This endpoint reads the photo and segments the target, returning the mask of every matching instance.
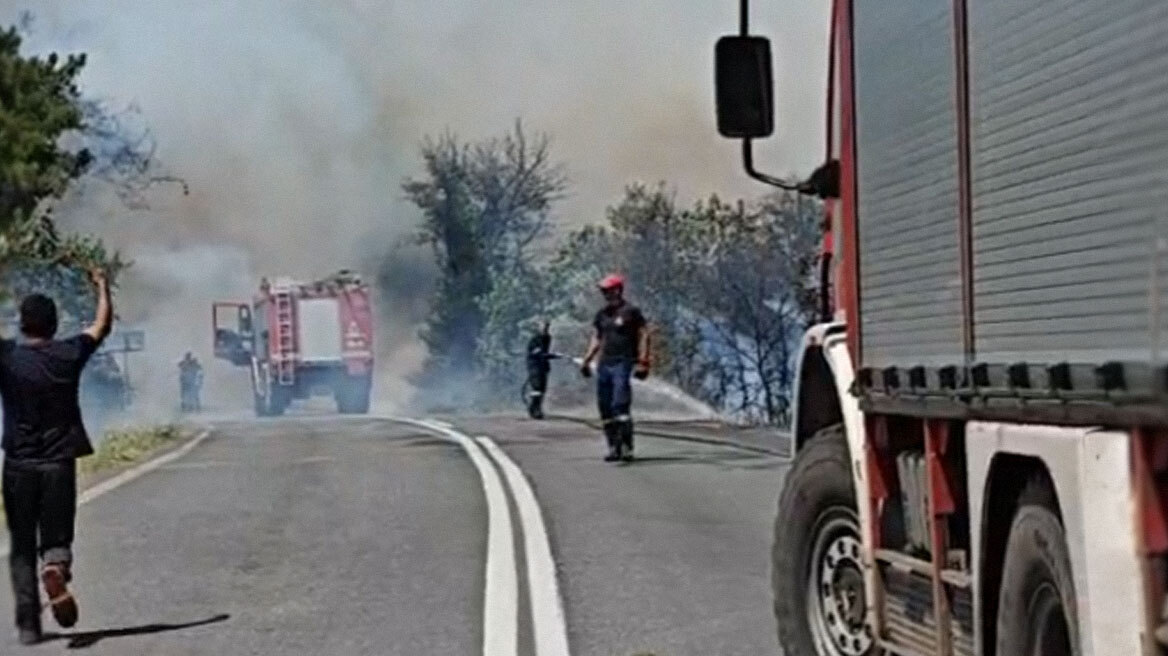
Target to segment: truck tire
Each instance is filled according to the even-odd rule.
[[[257,417],[263,417],[268,416],[268,406],[266,397],[262,396],[258,391],[253,391],[254,410]]]
[[[775,524],[772,558],[772,586],[779,641],[786,656],[864,656],[874,652],[873,632],[868,624],[862,562],[862,543],[846,435],[842,426],[835,424],[816,433],[797,454],[780,496]]]
[[[342,376],[336,384],[334,391],[338,412],[344,414],[367,414],[370,406],[371,384],[371,378],[367,376]]]
[[[292,397],[292,390],[287,387],[279,385],[272,385],[269,390],[268,405],[268,416],[281,416],[291,403]]]
[[[1028,484],[1020,497],[1019,508],[1013,519],[1007,543],[997,621],[997,656],[1047,655],[1074,656],[1081,654],[1077,620],[1076,600],[1069,554],[1063,527],[1058,516],[1054,493],[1046,481],[1039,479]]]

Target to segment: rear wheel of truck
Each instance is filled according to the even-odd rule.
[[[291,402],[293,394],[291,389],[274,383],[270,388],[268,399],[268,416],[281,416],[289,406]]]
[[[1037,480],[1027,485],[1021,496],[1018,510],[1014,517],[1008,539],[1003,569],[997,624],[997,655],[1076,656],[1080,654],[1075,593],[1068,549],[1062,524],[1058,516],[1054,494],[1045,481]]]
[[[821,430],[809,440],[799,452],[787,477],[780,497],[775,525],[772,558],[772,586],[779,641],[787,656],[865,656],[873,652],[873,634],[868,622],[862,563],[862,544],[846,435],[842,426],[834,425]]]
[[[334,391],[338,412],[345,414],[367,414],[370,405],[371,379],[367,376],[342,376],[336,384]]]

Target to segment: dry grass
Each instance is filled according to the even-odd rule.
[[[102,472],[110,469],[137,463],[156,450],[180,440],[184,437],[184,433],[176,427],[167,425],[151,427],[113,430],[106,433],[93,455],[78,461],[78,473],[83,476]]]

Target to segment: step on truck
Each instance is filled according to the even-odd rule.
[[[258,292],[251,302],[215,302],[212,308],[215,356],[249,370],[256,416],[280,416],[294,400],[323,395],[334,397],[338,411],[345,414],[365,414],[369,411],[373,366],[372,316],[369,287],[355,274],[344,270],[333,276],[303,283],[288,278],[262,279]]]
[[[747,0],[741,0],[739,33],[719,39],[715,52],[717,119],[720,134],[741,140],[745,170],[760,181],[822,198],[826,215],[823,321],[806,332],[799,355],[793,436],[798,451],[779,494],[771,574],[779,640],[787,656],[942,655],[1150,656],[1166,654],[1168,565],[1168,132],[1168,2],[834,0],[830,9],[825,162],[805,181],[788,181],[755,169],[751,140],[770,136],[775,128],[770,42],[750,32]],[[793,69],[815,53],[784,51]]]

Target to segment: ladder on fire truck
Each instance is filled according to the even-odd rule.
[[[287,287],[276,289],[273,296],[276,319],[276,336],[277,352],[274,361],[278,382],[282,385],[290,385],[294,382],[295,360],[295,349],[293,303],[291,292]]]

